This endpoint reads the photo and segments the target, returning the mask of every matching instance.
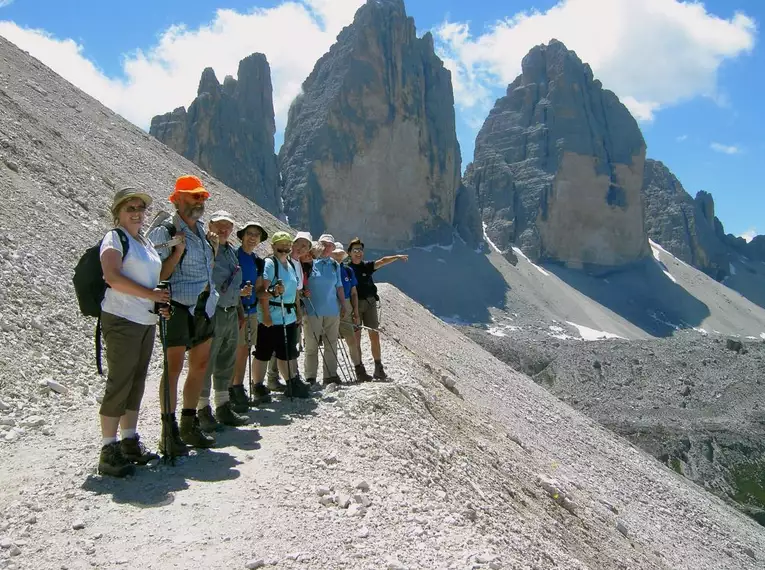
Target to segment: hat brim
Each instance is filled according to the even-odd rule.
[[[220,217],[211,218],[209,222],[214,223],[221,221],[225,221],[229,222],[234,225],[236,225],[235,221],[231,218],[226,216],[218,216]]]
[[[236,235],[240,241],[243,240],[244,235],[247,229],[251,227],[255,227],[259,229],[261,233],[261,243],[265,242],[268,238],[269,234],[261,225],[254,223],[249,223],[237,231]]]
[[[125,202],[137,198],[142,200],[147,208],[152,204],[153,200],[151,196],[143,192],[137,191],[124,196],[117,202],[113,204],[112,209],[113,213],[117,212]]]

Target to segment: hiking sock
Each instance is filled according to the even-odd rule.
[[[215,390],[214,395],[214,400],[216,409],[226,403],[230,401],[230,395],[228,390],[220,391]]]
[[[210,398],[208,397],[201,397],[200,395],[197,406],[197,410],[201,410],[210,405]]]
[[[192,408],[190,409],[184,408],[183,407],[181,416],[184,417],[196,417],[197,413],[197,410]]]
[[[136,434],[136,429],[121,429],[121,438],[122,440],[135,438]]]
[[[117,440],[116,436],[112,436],[114,437],[103,437],[102,440],[102,446],[110,445],[111,444],[116,442]]]

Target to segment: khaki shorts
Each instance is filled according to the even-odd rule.
[[[257,343],[257,334],[258,324],[257,313],[253,313],[249,315],[245,315],[245,321],[239,329],[238,346],[244,346],[248,345],[247,333],[248,323],[250,328],[251,336],[250,346],[255,347]]]
[[[355,333],[354,328],[352,314],[352,306],[350,300],[346,299],[345,302],[345,317],[340,320],[339,331],[339,335],[344,338],[352,337]]]
[[[358,303],[359,317],[362,325],[374,329],[379,329],[379,319],[377,309],[377,300],[373,297],[366,299],[359,299]]]

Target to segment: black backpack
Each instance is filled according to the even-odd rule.
[[[103,375],[101,359],[101,304],[108,286],[104,279],[100,258],[100,248],[103,240],[99,240],[97,244],[87,249],[79,260],[74,270],[73,283],[81,314],[88,317],[97,317],[95,337],[96,361],[99,375]],[[129,239],[123,230],[116,228],[123,250],[123,261],[129,250]]]

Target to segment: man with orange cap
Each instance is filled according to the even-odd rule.
[[[169,281],[173,311],[166,328],[167,375],[170,391],[170,408],[166,409],[162,396],[162,433],[160,449],[166,456],[188,455],[188,447],[208,448],[215,444],[214,438],[202,431],[197,416],[197,407],[209,358],[214,329],[213,320],[219,295],[213,280],[213,268],[218,246],[218,239],[214,233],[206,231],[200,219],[204,213],[205,203],[210,195],[199,178],[190,174],[178,178],[170,198],[176,209],[175,215],[152,230],[148,236],[154,244],[167,243],[172,237],[177,243],[171,248],[161,248],[159,252],[162,262],[161,279]],[[187,350],[189,357],[188,373],[184,384],[182,412],[179,429],[176,419],[177,387]]]

